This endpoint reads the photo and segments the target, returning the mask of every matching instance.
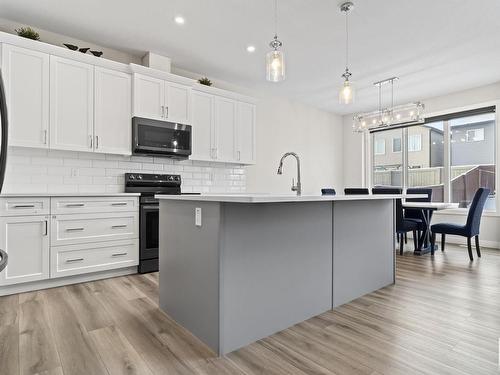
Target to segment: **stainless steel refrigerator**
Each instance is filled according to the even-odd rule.
[[[4,181],[6,165],[7,157],[8,135],[8,123],[7,108],[2,73],[0,69],[0,134],[1,138],[0,145],[0,193],[1,193]],[[0,248],[0,272],[4,269],[7,264],[8,257],[4,250]]]

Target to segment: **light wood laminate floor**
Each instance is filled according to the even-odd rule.
[[[465,247],[449,246],[445,253],[437,252],[433,260],[430,255],[416,257],[407,249],[405,255],[397,257],[397,283],[297,325],[221,358],[216,358],[210,350],[177,325],[157,308],[158,274],[128,276],[0,298],[0,374],[56,374],[60,375],[141,374],[147,375],[184,374],[473,374],[498,374],[498,339],[500,335],[500,251],[483,249],[483,258],[470,263]]]

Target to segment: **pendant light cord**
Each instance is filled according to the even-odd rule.
[[[274,16],[275,26],[275,38],[277,38],[278,34],[277,32],[278,28],[278,0],[275,0],[275,12]]]
[[[346,44],[345,48],[346,52],[346,72],[348,69],[348,58],[349,48],[348,50],[349,42],[349,35],[348,22],[348,18],[349,10],[346,10],[345,12],[346,16],[345,20],[346,38]]]

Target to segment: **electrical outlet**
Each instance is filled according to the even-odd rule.
[[[202,209],[200,207],[196,207],[195,210],[195,225],[199,227],[203,226],[202,225]]]

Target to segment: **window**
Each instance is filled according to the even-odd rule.
[[[372,133],[370,142],[372,145],[371,186],[382,185],[386,186],[417,187],[431,188],[433,192],[432,201],[458,203],[459,207],[468,208],[477,189],[481,187],[489,188],[491,192],[485,206],[488,210],[496,210],[496,120],[495,107],[487,107],[474,110],[428,118],[425,124],[401,129],[389,129]],[[385,143],[392,144],[392,152],[385,154]]]
[[[475,142],[484,141],[484,128],[480,128],[476,129],[470,129],[466,131],[466,141],[469,142]]]
[[[385,155],[385,139],[376,139],[375,142],[375,155]]]
[[[403,133],[401,129],[395,129],[374,133],[373,133],[372,138],[374,146],[373,155],[372,181],[374,186],[389,186],[402,187],[402,176],[403,156],[402,152],[394,153],[394,152],[386,154],[385,147],[386,143],[390,145],[392,142],[392,148],[394,148],[394,140],[399,139],[400,148],[402,147],[401,143]]]
[[[402,149],[401,138],[393,138],[392,143],[392,152],[394,153],[398,153],[402,151]]]
[[[408,151],[410,152],[414,152],[421,151],[422,149],[422,135],[420,134],[410,134],[408,138]]]

